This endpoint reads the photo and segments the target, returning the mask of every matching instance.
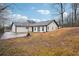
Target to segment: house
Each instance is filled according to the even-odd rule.
[[[44,32],[53,31],[59,28],[59,26],[55,20],[50,20],[46,21],[43,21],[34,23],[22,22],[13,22],[12,28],[12,32],[18,33],[19,32]]]

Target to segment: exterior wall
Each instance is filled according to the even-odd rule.
[[[40,26],[40,32],[46,32],[46,26]],[[43,29],[43,30],[42,31],[42,29]]]
[[[28,32],[28,29],[25,27],[15,27],[17,28],[17,32]]]
[[[53,21],[52,23],[50,23],[47,27],[47,31],[53,31],[59,28],[58,27]]]
[[[44,28],[44,32],[47,32],[47,29],[45,25]]]
[[[13,24],[12,28],[12,32],[29,32],[27,31],[32,32],[33,29],[33,32],[42,32],[53,31],[59,28],[58,27],[56,24],[56,23],[53,22],[48,25],[46,26],[35,26],[32,28],[33,27],[29,27],[29,29],[26,27],[17,27]]]
[[[36,28],[40,31],[37,32],[43,32],[42,29],[42,27],[40,25],[39,28]]]
[[[29,32],[32,32],[32,27],[29,27]]]
[[[13,23],[12,30],[10,31],[15,32],[19,32],[17,33],[22,32],[28,32],[29,29],[29,32],[32,32],[32,27],[28,27],[30,28],[28,29],[25,27],[16,27]]]
[[[15,25],[13,24],[12,28],[12,32],[15,32]]]
[[[46,26],[39,26],[37,27],[33,27],[33,32],[46,32]],[[35,30],[35,28],[36,28],[36,29]],[[42,31],[42,29],[43,29],[43,30]]]
[[[38,28],[37,30],[38,27],[33,27],[33,32],[38,32]]]

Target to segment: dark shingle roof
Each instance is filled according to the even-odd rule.
[[[22,22],[14,22],[15,26],[23,26],[21,27],[25,26],[23,27],[28,26],[42,26],[50,24],[52,21],[56,23],[57,27],[58,26],[57,22],[54,20],[49,20],[47,21],[43,21],[34,23]]]
[[[12,22],[16,25],[15,26],[25,27],[28,26],[29,23],[25,22]]]
[[[30,25],[32,26],[42,26],[47,25],[53,21],[54,20],[47,20],[49,21],[45,21],[37,22]]]

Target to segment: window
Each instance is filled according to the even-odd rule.
[[[44,25],[42,28],[42,31],[44,31]]]
[[[40,27],[38,27],[38,33],[40,31]]]

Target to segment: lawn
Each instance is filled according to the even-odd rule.
[[[31,37],[27,38],[25,37],[12,39],[4,40],[0,40],[0,55],[8,56],[6,55],[10,56],[8,55],[13,56],[64,56],[64,55],[68,56],[79,55],[79,28],[74,27],[72,28],[64,28],[56,30],[51,32],[41,33],[31,33]]]

